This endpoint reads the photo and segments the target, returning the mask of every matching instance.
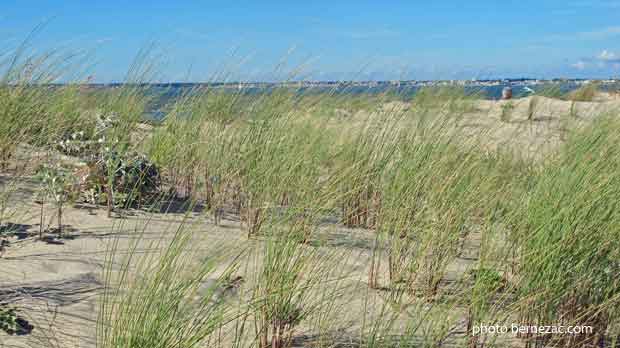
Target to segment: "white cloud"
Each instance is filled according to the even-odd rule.
[[[604,71],[619,70],[620,66],[620,56],[614,52],[608,49],[604,49],[599,54],[588,57],[583,57],[576,62],[569,65],[572,69],[580,71],[590,71],[588,72],[597,71],[602,72]]]
[[[586,67],[586,63],[582,61],[579,61],[575,63],[570,66],[578,70],[584,70]]]
[[[597,58],[602,61],[605,62],[611,62],[620,61],[619,57],[613,52],[607,50],[603,50],[599,55]]]

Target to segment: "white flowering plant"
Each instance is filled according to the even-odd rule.
[[[44,165],[37,170],[37,177],[41,184],[41,189],[44,197],[52,200],[56,206],[57,210],[58,230],[59,236],[62,236],[62,221],[63,205],[72,198],[73,185],[70,180],[71,177],[65,169],[59,166],[48,166]]]
[[[86,127],[74,129],[65,133],[55,144],[55,148],[62,153],[71,156],[88,157],[92,157],[103,151],[103,148],[110,142],[108,134],[116,124],[117,116],[113,113],[106,114],[102,113],[97,113],[94,124],[87,125]]]
[[[61,152],[67,155],[73,156],[77,156],[82,155],[88,152],[92,149],[93,145],[92,141],[88,139],[87,133],[83,131],[76,131],[62,137],[56,144],[56,149]]]

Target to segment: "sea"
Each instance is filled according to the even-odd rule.
[[[199,88],[211,88],[233,93],[240,93],[248,95],[258,95],[271,92],[278,88],[287,88],[296,93],[307,95],[318,95],[326,93],[333,95],[351,95],[356,96],[365,95],[379,95],[387,92],[406,100],[412,98],[420,89],[428,87],[428,85],[399,85],[395,83],[328,83],[309,86],[284,86],[277,84],[247,84],[236,86],[232,84],[167,83],[165,84],[149,84],[147,90],[153,100],[145,117],[154,121],[159,120],[165,117],[164,107],[176,99]],[[560,96],[579,88],[584,84],[577,81],[564,81],[562,82],[536,83],[521,83],[508,82],[489,85],[479,84],[472,84],[461,86],[466,94],[485,99],[494,100],[500,99],[504,88],[511,87],[515,99],[533,94],[551,96]],[[618,84],[612,85],[601,85],[601,89],[617,88]],[[431,86],[438,87],[443,87],[447,85],[436,84]]]

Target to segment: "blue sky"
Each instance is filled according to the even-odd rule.
[[[0,9],[0,49],[12,48],[39,24],[46,23],[30,43],[31,49],[42,51],[52,48],[89,52],[92,65],[88,72],[101,82],[122,80],[137,52],[155,42],[155,48],[150,51],[157,64],[157,81],[204,81],[216,79],[266,80],[286,77],[285,72],[295,71],[294,75],[314,79],[459,79],[530,76],[535,77],[606,77],[620,75],[620,0],[567,0],[539,1],[530,0],[418,1],[321,1],[182,1],[141,1],[3,0]]]

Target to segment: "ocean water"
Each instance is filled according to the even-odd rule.
[[[211,85],[185,83],[181,84],[160,84],[150,85],[147,90],[154,98],[146,117],[152,120],[160,120],[165,117],[164,106],[197,88],[208,86],[232,93],[241,93],[249,95],[257,95],[273,91],[278,86],[272,85],[261,87],[245,87],[241,89],[230,87],[223,88],[222,85]],[[511,87],[515,98],[526,96],[533,93],[541,95],[558,96],[567,93],[580,87],[577,83],[571,82],[544,84],[514,84],[508,83],[488,86],[484,85],[469,85],[464,87],[464,93],[491,100],[501,99],[502,90],[506,87]],[[334,95],[349,95],[358,96],[366,94],[371,95],[376,95],[388,92],[404,99],[412,98],[423,86],[401,86],[387,85],[361,86],[343,85],[293,88],[289,87],[293,92],[306,95],[318,95],[328,93]]]

